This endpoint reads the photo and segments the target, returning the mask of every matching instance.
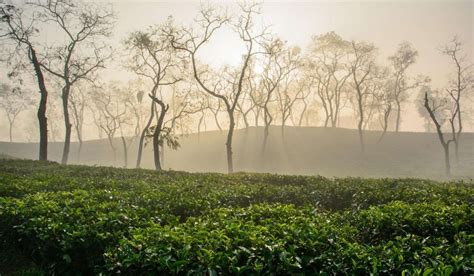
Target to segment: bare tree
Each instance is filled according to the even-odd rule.
[[[270,102],[274,100],[274,93],[282,80],[286,79],[286,77],[298,68],[300,50],[296,47],[292,48],[287,47],[283,41],[279,39],[277,39],[270,42],[265,45],[265,54],[266,58],[264,61],[263,71],[261,75],[261,84],[263,92],[263,97],[262,102],[256,104],[263,110],[264,122],[264,132],[262,146],[262,154],[264,153],[266,146],[269,133],[269,128],[273,120],[273,117],[270,111],[269,106]]]
[[[172,42],[173,47],[178,50],[184,51],[189,54],[192,65],[194,78],[198,83],[202,90],[211,96],[216,98],[224,104],[229,120],[229,127],[226,142],[226,148],[228,171],[230,173],[234,171],[233,162],[232,143],[235,124],[235,111],[241,97],[252,56],[258,53],[257,48],[260,39],[266,35],[266,30],[255,32],[254,20],[254,16],[259,13],[259,4],[253,4],[249,5],[240,5],[241,14],[237,18],[236,22],[230,22],[226,15],[219,15],[214,7],[201,8],[200,16],[195,22],[201,27],[202,33],[198,34],[189,29],[184,28],[178,31],[171,25],[167,30]],[[203,45],[210,41],[216,31],[227,23],[231,23],[246,47],[246,50],[244,55],[242,64],[239,70],[230,74],[223,74],[219,77],[218,81],[212,84],[205,80],[205,74],[198,69],[197,64],[197,55],[201,50]],[[230,77],[230,79],[224,79],[224,77]]]
[[[298,79],[300,73],[295,69],[291,74],[287,74],[276,90],[276,98],[278,114],[280,121],[280,133],[282,141],[284,141],[285,135],[285,127],[288,121],[292,115],[295,108],[295,104],[299,101],[301,101],[304,96],[305,90],[305,84]]]
[[[46,114],[48,95],[48,91],[45,84],[45,80],[40,61],[37,54],[37,49],[41,48],[35,40],[40,32],[37,26],[40,17],[37,13],[31,12],[26,12],[22,9],[8,4],[0,3],[0,21],[1,25],[0,34],[0,39],[5,39],[14,43],[14,54],[10,55],[8,60],[11,64],[14,57],[18,57],[19,61],[15,66],[15,71],[24,69],[26,71],[26,66],[22,61],[26,58],[33,67],[33,71],[36,76],[37,84],[39,89],[40,97],[37,114],[39,125],[39,131],[40,135],[39,144],[39,160],[48,160],[48,122]]]
[[[117,83],[111,83],[106,87],[97,89],[92,95],[92,99],[94,103],[95,107],[98,112],[98,125],[106,133],[113,155],[114,165],[116,164],[117,158],[117,149],[114,140],[116,133],[120,130],[122,125],[127,122],[127,108],[125,98],[122,94],[123,92]]]
[[[93,80],[93,76],[100,68],[104,68],[104,64],[107,59],[111,57],[109,47],[104,43],[100,43],[99,40],[110,36],[113,25],[113,15],[112,11],[91,3],[86,3],[69,0],[36,0],[30,3],[41,15],[41,19],[55,27],[63,34],[65,41],[62,45],[50,47],[47,52],[42,63],[40,64],[42,68],[62,81],[62,86],[61,93],[65,130],[65,138],[61,164],[67,164],[69,155],[72,126],[70,119],[69,106],[70,93],[73,86],[80,80]]]
[[[441,52],[449,57],[455,66],[455,71],[454,78],[450,81],[450,85],[447,89],[448,94],[454,102],[457,110],[456,117],[456,126],[452,126],[456,128],[453,134],[453,140],[455,147],[456,162],[459,163],[459,145],[463,128],[463,107],[462,105],[463,99],[467,98],[469,92],[474,86],[474,80],[472,70],[472,65],[465,56],[462,56],[463,44],[457,37],[454,37],[451,42],[446,45]]]
[[[368,84],[374,73],[375,69],[375,65],[374,61],[376,48],[372,45],[364,42],[358,42],[352,41],[351,46],[351,53],[352,57],[349,66],[352,78],[352,82],[355,92],[356,111],[358,115],[358,125],[357,123],[359,137],[362,153],[365,153],[365,144],[363,134],[363,126],[366,119],[366,108],[367,102],[372,92]]]
[[[377,144],[381,142],[387,133],[390,120],[390,115],[393,109],[394,101],[394,97],[392,92],[392,88],[390,86],[392,82],[385,80],[381,79],[382,82],[380,88],[374,95],[376,102],[376,107],[377,109],[379,122],[382,129],[382,133],[378,139]]]
[[[406,92],[419,86],[428,81],[426,78],[418,77],[419,78],[410,84],[409,83],[409,79],[407,75],[407,70],[410,66],[416,62],[416,57],[418,56],[418,52],[413,48],[409,42],[402,42],[399,46],[395,54],[389,57],[389,60],[391,63],[393,74],[392,79],[392,83],[391,87],[397,113],[396,119],[395,130],[397,132],[399,132],[401,124],[402,105],[409,100],[409,98]]]
[[[130,53],[130,61],[128,67],[134,73],[150,82],[151,86],[150,85],[148,93],[151,100],[149,117],[142,131],[138,147],[138,152],[136,166],[138,169],[141,165],[142,153],[146,136],[156,116],[157,123],[154,129],[156,133],[153,137],[153,143],[155,166],[157,170],[161,170],[159,148],[159,138],[161,129],[165,115],[168,109],[168,105],[164,103],[163,99],[157,93],[161,87],[173,84],[181,80],[173,76],[173,69],[175,72],[179,64],[179,60],[170,47],[167,35],[161,32],[163,26],[159,26],[150,27],[146,32],[139,31],[130,34],[125,44]],[[158,114],[157,104],[160,109],[160,113]]]
[[[336,127],[341,109],[344,107],[344,93],[347,80],[351,74],[346,65],[350,49],[350,43],[344,40],[333,31],[328,33],[314,37],[310,48],[309,61],[306,69],[311,73],[311,77],[316,79],[317,87],[317,94],[320,99],[326,115],[324,126],[327,127],[330,122],[331,127]]]
[[[13,129],[15,121],[19,114],[25,110],[29,106],[33,104],[31,100],[26,95],[27,91],[22,91],[21,87],[13,87],[8,84],[0,84],[0,109],[4,109],[9,125],[9,141],[13,143]]]
[[[459,111],[455,102],[450,109],[449,104],[450,99],[443,95],[438,91],[433,91],[428,87],[424,86],[422,91],[424,92],[424,106],[433,122],[436,128],[439,140],[443,148],[445,164],[445,171],[447,176],[451,176],[450,150],[449,147],[450,143],[454,142],[456,133],[455,135],[454,123],[456,118]],[[450,139],[446,139],[444,135],[442,127],[445,121],[449,121],[451,126],[452,135]]]

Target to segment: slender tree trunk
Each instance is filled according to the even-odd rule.
[[[77,155],[77,162],[81,161],[80,160],[81,155],[82,147],[83,144],[81,131],[79,125],[78,127],[77,123],[75,127],[77,135],[79,144]]]
[[[112,150],[114,163],[114,167],[116,164],[116,150],[115,146],[113,142],[113,136],[109,135],[108,134],[108,138],[109,144]]]
[[[9,138],[11,144],[13,142],[12,135],[13,124],[10,120],[9,125]]]
[[[269,128],[271,123],[273,119],[270,113],[266,104],[265,105],[263,109],[264,113],[264,129],[262,147],[262,155],[263,157],[265,152],[269,133]]]
[[[121,136],[122,143],[123,147],[124,155],[124,168],[127,168],[128,166],[128,150],[126,141],[124,137],[125,136]]]
[[[257,106],[257,111],[255,113],[255,127],[258,127],[259,125],[260,110]]]
[[[401,105],[400,101],[396,101],[397,107],[397,111],[396,126],[395,131],[398,132],[399,132],[401,120]]]
[[[299,119],[298,126],[301,127],[303,122],[304,117],[307,109],[307,105],[306,101],[303,101],[304,105],[303,110],[301,113],[301,115]]]
[[[83,144],[82,138],[81,140],[79,140],[78,154],[77,158],[78,164],[80,161],[81,155]]]
[[[364,123],[364,111],[363,106],[364,96],[361,90],[360,84],[356,84],[356,88],[358,104],[359,113],[358,130],[359,137],[362,155],[363,154],[365,153],[365,146],[363,134],[363,130],[362,130]],[[354,79],[355,81],[355,77],[354,75]]]
[[[61,164],[67,164],[70,148],[70,143],[72,126],[70,122],[70,119],[68,107],[70,89],[70,85],[68,84],[67,83],[63,90],[62,98],[63,108],[64,117],[65,129],[65,138],[63,152]]]
[[[48,142],[47,119],[46,113],[47,107],[47,101],[48,93],[46,88],[43,74],[38,60],[36,54],[35,50],[30,46],[29,48],[31,61],[32,61],[37,79],[41,97],[40,98],[39,106],[38,107],[37,116],[39,123],[40,140],[39,143],[39,160],[47,160]]]
[[[153,101],[152,101],[150,110],[151,108],[150,116],[147,122],[147,123],[142,131],[139,142],[138,149],[137,160],[136,164],[136,168],[140,168],[142,156],[143,147],[144,145],[144,141],[146,134],[147,130],[149,129],[154,118],[155,114],[156,103]]]
[[[233,134],[235,125],[234,114],[233,116],[233,111],[228,111],[230,123],[229,121],[229,128],[227,136],[226,145],[227,160],[228,168],[228,173],[233,173],[234,169],[233,168],[233,157],[232,146]]]
[[[451,168],[450,159],[449,148],[449,144],[445,144],[447,145],[443,145],[444,152],[445,166],[445,172],[448,177],[451,176]]]
[[[266,147],[269,134],[269,125],[265,125],[264,127],[262,147],[262,156],[264,156],[265,151]]]
[[[389,105],[384,113],[384,120],[383,127],[383,131],[380,137],[377,142],[378,143],[380,143],[382,141],[386,134],[388,127],[388,120],[390,115],[391,109],[391,105]]]
[[[160,135],[162,130],[164,118],[166,113],[167,109],[164,104],[160,104],[161,109],[157,124],[153,135],[153,155],[154,157],[155,169],[159,171],[162,170],[161,162],[160,157],[160,148],[159,143]]]
[[[458,98],[457,104],[458,112],[457,116],[458,120],[458,129],[455,141],[455,151],[456,165],[459,165],[459,145],[463,128],[461,116],[461,110],[460,101]]]
[[[216,113],[215,115],[214,113],[215,122],[220,132],[221,130],[222,132],[222,128],[219,122],[218,117],[218,113]]]

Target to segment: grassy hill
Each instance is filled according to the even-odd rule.
[[[285,127],[283,137],[280,127],[271,127],[266,153],[261,150],[263,128],[253,128],[236,130],[234,141],[234,164],[236,171],[259,172],[266,172],[286,174],[323,175],[323,176],[406,177],[443,178],[444,164],[442,151],[436,133],[414,133],[408,132],[388,133],[382,142],[376,143],[381,133],[377,131],[365,131],[366,153],[362,156],[356,130],[336,128],[302,127]],[[180,139],[181,148],[176,151],[165,149],[164,168],[169,169],[196,172],[226,172],[225,143],[226,132],[211,131],[198,134],[191,134]],[[123,153],[120,138],[114,141],[117,148],[117,161],[113,161],[112,153],[107,140],[85,141],[80,161],[77,158],[77,143],[72,143],[70,162],[91,165],[123,166]],[[453,155],[453,175],[465,178],[474,178],[474,133],[465,133],[462,140],[460,162],[457,166]],[[0,142],[0,152],[20,158],[36,159],[38,144]],[[60,160],[62,149],[62,143],[50,143],[49,154],[51,160]],[[145,148],[143,167],[153,168],[151,144]],[[129,150],[129,167],[134,167],[136,159],[136,147],[134,143]]]

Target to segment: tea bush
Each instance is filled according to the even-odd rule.
[[[357,178],[329,179],[321,177],[239,173],[227,175],[211,173],[157,172],[148,170],[77,166],[63,166],[56,163],[20,160],[0,160],[0,257],[8,252],[20,252],[18,259],[26,259],[48,273],[63,274],[115,274],[119,272],[127,274],[149,273],[176,274],[194,273],[207,274],[287,274],[292,273],[367,274],[371,273],[416,275],[426,273],[444,274],[455,273],[466,274],[473,273],[474,225],[472,206],[474,199],[474,185],[469,182],[454,182],[446,183],[417,179],[365,179]],[[9,258],[0,261],[0,273],[8,268]]]

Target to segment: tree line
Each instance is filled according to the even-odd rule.
[[[409,68],[417,62],[418,52],[409,42],[401,42],[396,50],[384,63],[380,62],[376,45],[365,41],[347,40],[334,32],[313,36],[310,43],[303,48],[290,44],[272,32],[270,28],[256,24],[263,8],[259,3],[239,4],[236,13],[230,14],[221,7],[213,4],[202,5],[191,26],[184,26],[177,23],[170,17],[158,24],[127,34],[123,40],[120,56],[125,56],[123,66],[137,78],[129,81],[103,81],[103,70],[119,53],[109,45],[116,18],[112,9],[105,5],[69,0],[33,0],[22,5],[0,2],[0,37],[4,50],[9,52],[5,62],[10,70],[8,75],[15,85],[2,84],[0,108],[6,112],[10,128],[10,141],[15,120],[18,114],[33,104],[32,93],[23,83],[25,78],[33,78],[40,95],[37,105],[37,115],[39,126],[39,160],[47,160],[48,137],[53,137],[57,126],[54,118],[63,116],[64,145],[61,163],[68,164],[71,138],[74,131],[79,143],[78,159],[82,148],[84,120],[91,119],[101,137],[107,138],[115,159],[117,149],[113,138],[120,136],[124,154],[124,166],[129,166],[128,148],[134,143],[139,143],[135,166],[140,168],[144,147],[148,142],[152,144],[155,167],[159,171],[163,166],[165,144],[176,150],[179,146],[179,136],[191,131],[199,132],[213,120],[217,128],[227,131],[225,144],[228,172],[234,172],[232,145],[235,127],[263,126],[261,154],[265,154],[271,125],[280,125],[283,140],[286,125],[304,126],[316,125],[319,120],[324,127],[340,127],[344,112],[351,112],[358,132],[361,154],[365,153],[364,129],[381,129],[380,143],[388,131],[400,132],[405,110],[412,94],[419,93],[415,103],[429,130],[434,126],[445,154],[446,174],[451,174],[450,145],[454,145],[456,159],[459,163],[459,150],[463,129],[463,121],[469,110],[463,103],[468,100],[473,88],[472,65],[464,54],[464,44],[455,36],[439,53],[453,62],[453,77],[445,89],[431,89],[429,76],[409,74]],[[217,33],[223,30],[234,33],[245,47],[239,65],[214,68],[199,57],[206,45],[215,40]],[[53,42],[43,39],[53,29],[59,38]]]

